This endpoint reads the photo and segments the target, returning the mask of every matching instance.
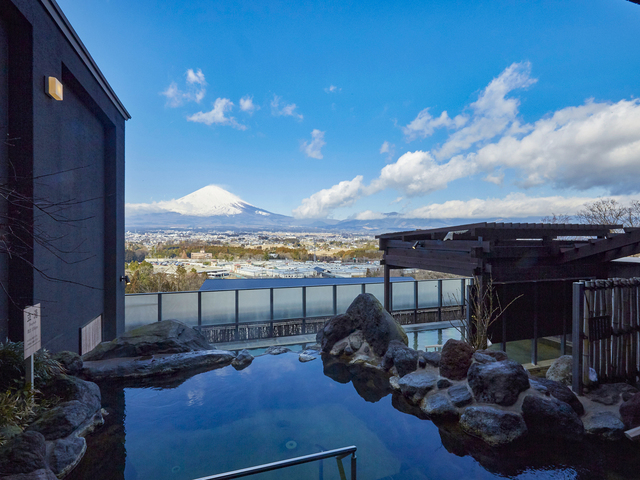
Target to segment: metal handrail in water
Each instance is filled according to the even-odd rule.
[[[339,460],[351,454],[351,480],[356,480],[356,446],[350,446],[337,449],[325,451],[303,456],[271,463],[218,474],[199,478],[193,480],[223,480],[241,478],[249,475],[271,471],[333,457],[338,457],[340,467],[342,465]]]

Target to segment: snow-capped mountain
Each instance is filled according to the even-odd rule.
[[[214,226],[222,225],[255,227],[271,225],[288,225],[293,219],[287,216],[276,214],[254,206],[228,191],[216,185],[209,185],[178,199],[147,204],[126,204],[126,220],[127,226],[169,227]]]
[[[216,185],[209,185],[176,200],[165,202],[161,202],[166,210],[184,215],[204,217],[224,215],[222,216],[236,215],[246,213],[254,213],[259,215],[268,216],[272,215],[271,213],[256,207],[244,201],[239,197]]]

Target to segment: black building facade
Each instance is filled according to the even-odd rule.
[[[79,349],[79,327],[102,315],[102,340],[112,339],[124,329],[124,179],[124,123],[130,117],[54,0],[0,0],[0,284],[0,339],[22,340],[23,336],[23,308],[40,303],[42,311],[42,347],[54,351]],[[61,91],[63,99],[56,99],[55,84]]]

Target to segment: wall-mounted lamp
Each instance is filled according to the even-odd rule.
[[[420,242],[418,241],[416,241],[411,248],[415,250],[416,249],[420,246]]]
[[[121,282],[125,282],[126,285],[130,285],[131,283],[129,277],[126,275],[122,276],[121,275],[120,280]]]
[[[46,86],[45,90],[47,94],[57,101],[63,101],[63,86],[61,82],[57,78],[53,77],[46,77]]]

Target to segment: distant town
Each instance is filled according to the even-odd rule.
[[[206,279],[224,278],[228,279],[265,278],[337,278],[376,277],[383,276],[380,261],[382,254],[373,235],[341,233],[258,232],[178,230],[167,229],[140,232],[127,230],[125,239],[127,273],[132,279],[131,285],[126,288],[128,293],[155,291],[197,290]],[[394,271],[394,275],[405,275],[422,278],[441,278],[450,276],[434,272],[402,270]]]

